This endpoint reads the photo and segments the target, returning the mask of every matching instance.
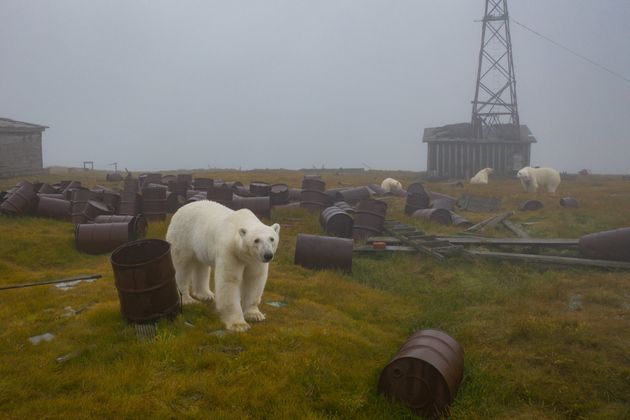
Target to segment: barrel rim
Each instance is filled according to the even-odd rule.
[[[144,239],[140,239],[128,242],[116,248],[112,253],[110,257],[110,261],[113,266],[121,268],[134,268],[148,264],[156,261],[164,257],[171,252],[171,244],[167,241],[161,239],[153,238],[146,238]],[[167,245],[166,250],[158,255],[154,256],[150,259],[141,262],[128,264],[116,262],[115,259],[124,248],[130,248],[130,247],[143,245],[146,243],[165,244]]]

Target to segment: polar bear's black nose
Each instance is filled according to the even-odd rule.
[[[271,261],[273,258],[273,253],[271,252],[265,252],[264,256],[263,257],[265,262]]]

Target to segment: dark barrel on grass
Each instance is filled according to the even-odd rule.
[[[134,239],[134,233],[129,223],[121,222],[123,223],[78,224],[75,228],[75,243],[78,250],[91,254],[99,254],[111,252],[119,246]]]
[[[132,239],[140,239],[144,238],[148,230],[148,222],[146,218],[142,214],[134,215],[102,215],[98,216],[94,219],[94,223],[128,223],[129,225]]]
[[[353,240],[351,239],[321,236],[304,234],[299,234],[297,238],[294,259],[294,263],[307,268],[316,269],[337,269],[349,273],[352,271],[352,264]]]
[[[232,208],[235,210],[244,209],[248,209],[252,211],[257,217],[271,219],[271,210],[270,197],[236,197],[232,203]]]
[[[412,193],[408,193],[406,200],[404,211],[406,215],[410,216],[416,211],[421,209],[425,209],[429,207],[430,203],[430,198],[427,193],[421,192],[416,192]]]
[[[361,200],[365,200],[370,198],[370,191],[366,186],[359,187],[346,189],[341,191],[337,191],[334,198],[334,201],[344,201],[350,203],[355,203]]]
[[[597,259],[623,261],[630,262],[630,227],[623,228],[595,233],[585,235],[580,238],[579,243],[579,251],[588,258]]]
[[[22,181],[19,185],[6,199],[0,206],[0,210],[4,213],[10,215],[18,215],[27,213],[33,209],[37,203],[38,198],[33,184],[27,181]]]
[[[160,318],[175,316],[181,312],[181,303],[175,280],[175,270],[172,263],[169,242],[157,239],[145,239],[127,243],[114,250],[110,259],[113,270],[116,287],[120,302],[122,315],[131,322],[138,323],[153,322]]]
[[[560,199],[560,205],[565,208],[576,208],[580,207],[578,202],[575,198],[571,197],[565,197]]]
[[[524,211],[534,211],[542,209],[544,207],[543,203],[538,200],[529,200],[524,202],[520,205],[519,210]]]
[[[452,224],[451,211],[446,209],[439,208],[435,209],[424,209],[418,210],[412,214],[412,218],[417,218],[429,220],[443,225],[448,226]]]
[[[384,222],[387,210],[387,203],[383,201],[371,199],[365,199],[360,201],[359,202],[354,217],[354,223],[352,235],[354,239],[360,240],[364,240],[369,237],[380,233]]]
[[[289,192],[289,188],[287,184],[279,183],[271,185],[270,194],[271,205],[281,205],[289,203],[290,199]]]
[[[268,183],[260,181],[252,181],[249,185],[249,190],[254,196],[261,197],[266,197],[270,195],[271,189],[271,185]]]
[[[454,338],[442,331],[433,329],[425,329],[415,333],[409,338],[383,370],[380,376],[378,387],[379,393],[383,394],[393,400],[399,401],[406,405],[416,414],[431,417],[436,417],[447,414],[448,406],[454,401],[463,375],[464,361],[464,352],[461,346]]]
[[[56,219],[65,220],[70,218],[71,210],[71,202],[64,199],[53,198],[47,197],[39,197],[37,209],[37,215],[42,217],[46,217]]]
[[[320,224],[325,231],[330,235],[347,238],[352,237],[353,223],[353,217],[334,205],[323,210],[320,216]]]

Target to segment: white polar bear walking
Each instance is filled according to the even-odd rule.
[[[218,203],[210,201],[198,201],[183,206],[173,215],[166,234],[166,239],[171,245],[171,254],[176,273],[176,281],[184,304],[189,304],[195,301],[211,301],[216,298],[216,307],[227,329],[233,331],[246,331],[250,326],[246,321],[262,321],[266,318],[258,308],[268,275],[268,264],[273,258],[278,246],[280,227],[277,223],[271,226],[264,225],[249,209],[232,210]],[[210,269],[214,269],[215,293],[210,290]]]
[[[555,193],[561,181],[560,175],[558,171],[552,168],[540,168],[524,167],[518,171],[517,176],[520,180],[523,188],[526,192],[536,192],[539,186],[546,188],[548,192]]]
[[[488,184],[488,178],[493,172],[493,168],[485,168],[480,170],[477,174],[470,179],[470,183],[473,184]]]
[[[387,178],[382,181],[381,186],[385,193],[391,193],[399,191],[402,191],[402,184],[398,181],[392,178]]]

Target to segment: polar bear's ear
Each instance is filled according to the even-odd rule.
[[[276,223],[271,226],[274,230],[276,233],[277,234],[279,233],[280,229],[280,225],[277,223]]]
[[[247,231],[246,229],[242,228],[240,228],[239,231],[240,236],[243,237],[246,235]]]

